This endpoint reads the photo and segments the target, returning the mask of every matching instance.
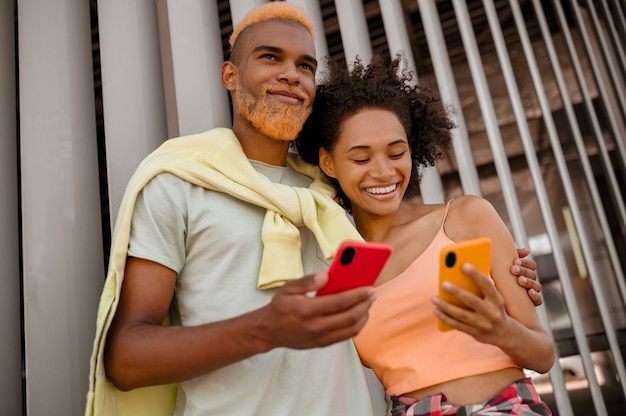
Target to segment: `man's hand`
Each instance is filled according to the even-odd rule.
[[[277,347],[284,347],[298,349],[321,347],[351,338],[357,334],[366,323],[368,316],[368,311],[375,298],[375,293],[372,287],[362,287],[345,291],[340,293],[311,298],[308,293],[319,289],[324,286],[328,278],[326,271],[315,275],[306,276],[300,279],[289,281],[275,294],[272,300],[266,307],[262,308],[263,313],[259,314],[260,321],[257,330],[253,335],[261,341],[267,350]]]
[[[537,281],[537,272],[536,274],[537,265],[535,261],[530,258],[527,258],[530,252],[530,248],[522,248],[517,250],[518,252],[519,258],[514,260],[513,264],[510,270],[513,275],[518,276],[517,280],[519,285],[527,289],[528,296],[536,306],[542,305],[543,301],[540,294],[542,287],[541,283]]]
[[[307,276],[287,283],[275,293],[270,303],[260,308],[230,319],[194,326],[162,325],[175,291],[176,273],[166,267],[148,260],[128,258],[118,309],[108,334],[105,352],[105,367],[108,376],[119,389],[128,390],[140,387],[178,382],[196,377],[277,347],[300,349],[320,347],[349,339],[358,333],[365,323],[376,292],[370,286],[316,298],[311,297],[307,293],[320,289],[327,281],[327,272]]]

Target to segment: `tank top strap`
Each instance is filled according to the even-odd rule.
[[[450,199],[446,204],[443,216],[440,227],[439,232],[439,233],[443,233],[445,234],[444,230],[444,226],[449,210],[450,205],[454,199]]]

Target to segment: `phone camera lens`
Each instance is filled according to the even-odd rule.
[[[351,263],[356,253],[356,252],[355,248],[351,247],[347,247],[343,252],[340,259],[341,263],[341,264],[346,265]]]
[[[455,252],[448,252],[445,258],[445,263],[446,267],[451,268],[456,264],[456,256]]]

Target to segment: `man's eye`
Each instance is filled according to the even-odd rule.
[[[275,55],[271,54],[265,54],[260,57],[262,58],[271,60],[275,60],[278,58]]]
[[[301,67],[308,71],[313,72],[315,71],[313,70],[315,70],[313,66],[309,64],[302,64]]]

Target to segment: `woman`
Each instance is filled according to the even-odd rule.
[[[533,304],[510,272],[510,264],[517,256],[514,242],[506,226],[488,201],[474,196],[463,196],[442,204],[423,205],[409,202],[405,197],[413,194],[419,181],[419,166],[433,165],[450,141],[453,124],[444,107],[428,90],[409,85],[411,73],[399,70],[403,61],[398,57],[391,63],[376,56],[367,67],[357,60],[350,71],[337,64],[329,63],[328,79],[319,86],[312,114],[296,142],[298,151],[305,161],[319,165],[337,186],[340,203],[353,214],[358,231],[368,241],[384,242],[392,246],[393,254],[375,283],[377,300],[370,310],[368,323],[355,340],[362,362],[373,370],[385,388],[391,415],[466,414],[499,414],[550,415],[550,410],[540,399],[523,368],[543,373],[550,369],[555,359],[554,342],[542,328]],[[492,242],[491,277],[483,275],[469,264],[463,268],[479,285],[483,296],[476,296],[453,285],[444,285],[443,289],[461,300],[469,309],[454,306],[437,296],[439,251],[446,244],[487,236]],[[437,330],[437,319],[456,330],[445,332]]]

